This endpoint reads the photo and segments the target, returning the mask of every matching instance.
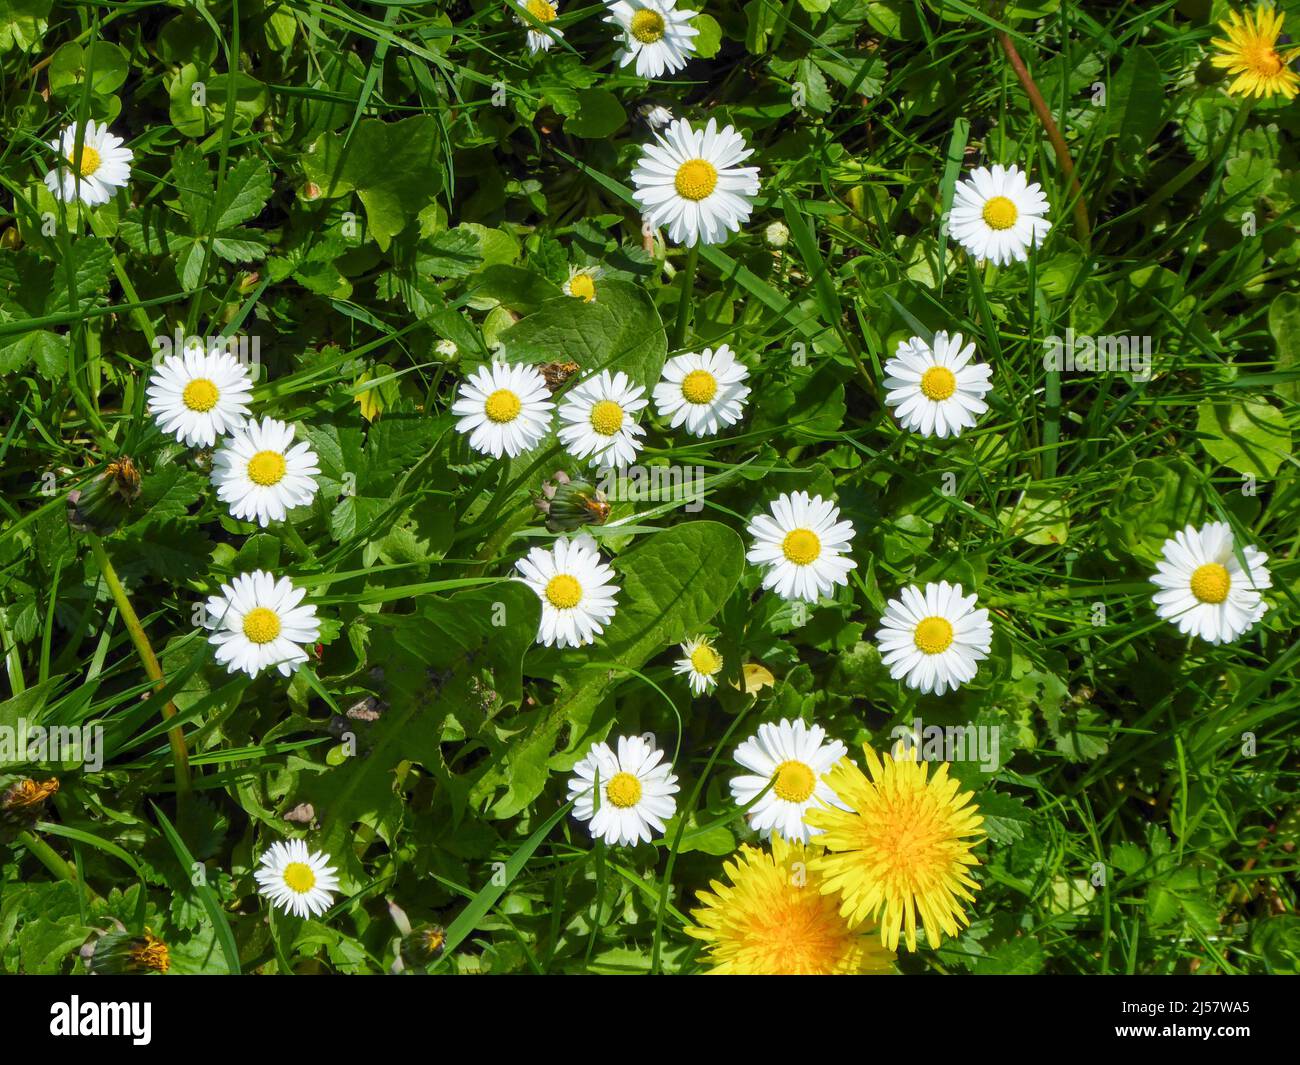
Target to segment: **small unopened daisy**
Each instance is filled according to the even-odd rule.
[[[596,743],[584,758],[574,766],[575,776],[569,780],[568,799],[574,802],[574,816],[581,821],[588,821],[592,838],[603,838],[607,844],[632,844],[651,841],[654,833],[663,833],[665,822],[674,815],[679,787],[670,762],[663,761],[663,753],[638,736],[618,737],[616,754],[605,742]]]
[[[641,104],[639,114],[652,130],[657,130],[667,126],[673,121],[673,115],[670,109],[662,105],[651,103]]]
[[[118,188],[124,188],[129,182],[133,151],[123,146],[123,139],[108,132],[107,124],[98,124],[92,119],[86,123],[80,155],[76,148],[78,130],[75,125],[64,129],[57,140],[50,142],[50,146],[61,156],[60,166],[46,173],[43,182],[54,197],[67,203],[79,199],[90,207],[108,203]]]
[[[680,645],[680,649],[683,657],[674,664],[674,673],[678,675],[687,675],[692,693],[699,695],[715,687],[724,663],[722,658],[708,638],[704,636],[698,636]]]
[[[469,444],[475,450],[499,459],[503,455],[514,458],[535,448],[549,434],[554,406],[544,376],[532,365],[495,362],[481,367],[461,383],[451,412],[458,416],[456,431],[469,435]]]
[[[248,413],[252,384],[247,368],[228,351],[205,351],[200,347],[188,347],[182,353],[167,356],[152,372],[146,392],[150,411],[161,430],[190,446],[213,446],[218,437],[244,425]]]
[[[302,918],[318,916],[328,910],[339,885],[336,869],[329,864],[329,858],[322,852],[310,852],[302,839],[273,843],[261,856],[260,866],[254,873],[260,894],[285,913]]]
[[[589,459],[592,467],[625,466],[634,462],[644,430],[635,420],[637,414],[648,404],[643,387],[636,385],[621,371],[613,375],[607,369],[580,382],[567,393],[559,408],[559,438],[570,454],[579,459]]]
[[[727,345],[723,344],[716,351],[707,347],[700,353],[693,352],[672,358],[665,365],[660,383],[655,386],[653,395],[659,416],[671,419],[671,428],[676,429],[684,425],[689,434],[700,437],[714,435],[723,427],[734,425],[740,420],[750,388],[744,383],[749,373],[747,367],[737,360]]]
[[[893,968],[894,954],[880,944],[875,924],[848,920],[840,912],[839,899],[823,892],[824,880],[812,868],[823,855],[822,847],[791,843],[774,836],[769,850],[743,844],[724,866],[725,881],[711,880],[710,890],[697,893],[701,907],[691,912],[696,923],[685,928],[687,934],[702,941],[714,975],[848,975],[889,973]]]
[[[636,199],[651,227],[668,226],[670,240],[692,248],[696,243],[715,244],[725,241],[728,231],[735,232],[748,220],[759,188],[759,168],[738,166],[753,153],[740,134],[729,125],[720,130],[712,118],[703,129],[694,129],[685,119],[677,119],[651,144],[644,145],[642,155],[632,174]]]
[[[1014,165],[1008,168],[995,164],[991,170],[982,166],[974,170],[968,179],[957,184],[948,228],[956,240],[975,258],[1000,264],[1027,260],[1027,249],[1041,244],[1052,225],[1042,216],[1050,209],[1038,183],[1028,184],[1026,175]]]
[[[287,577],[278,578],[266,571],[258,570],[236,576],[229,584],[222,584],[218,595],[210,596],[205,605],[204,624],[211,632],[208,641],[216,647],[215,658],[232,673],[242,671],[254,678],[265,669],[275,667],[283,676],[289,676],[309,659],[304,647],[319,640],[320,631],[315,606],[304,604],[305,590],[294,586]]]
[[[521,24],[528,27],[527,42],[531,53],[549,50],[554,42],[563,37],[562,31],[551,25],[558,17],[558,3],[551,0],[513,0],[518,11],[516,16]]]
[[[603,275],[603,271],[599,266],[574,267],[570,268],[569,276],[562,286],[564,294],[575,298],[579,298],[588,303],[596,302],[597,298],[596,283]]]
[[[1232,529],[1227,523],[1211,522],[1197,529],[1190,525],[1165,542],[1162,549],[1163,560],[1157,563],[1157,573],[1149,579],[1160,589],[1153,597],[1158,616],[1175,624],[1181,633],[1194,635],[1213,644],[1231,642],[1252,628],[1269,608],[1260,593],[1271,586],[1271,577],[1265,566],[1268,556],[1252,545],[1241,548],[1246,564],[1245,568],[1237,556]]]
[[[229,505],[230,513],[237,519],[257,522],[264,528],[272,521],[284,521],[289,509],[311,503],[317,491],[318,457],[307,442],[294,443],[295,431],[291,424],[267,417],[259,421],[250,420],[224,441],[213,457],[211,479],[221,500]]]
[[[878,920],[883,944],[894,951],[903,932],[909,950],[916,950],[918,916],[931,946],[938,946],[943,934],[954,938],[969,921],[963,907],[979,886],[968,871],[980,862],[971,852],[984,836],[983,819],[969,792],[959,792],[959,783],[949,777],[945,762],[930,777],[928,763],[917,761],[915,750],[900,760],[863,747],[870,778],[846,758],[829,772],[828,782],[846,808],[810,810],[806,819],[822,832],[816,840],[827,852],[809,863],[810,870],[822,878],[820,891],[840,897],[840,913],[850,921]]]
[[[1290,66],[1300,54],[1300,49],[1293,47],[1278,49],[1284,15],[1266,4],[1244,15],[1229,9],[1227,20],[1218,24],[1228,37],[1213,39],[1211,43],[1221,52],[1211,58],[1212,64],[1227,71],[1234,78],[1227,90],[1229,94],[1261,97],[1278,94],[1290,101],[1300,90],[1300,74]]]
[[[660,78],[665,72],[674,73],[684,68],[688,59],[695,53],[694,37],[700,32],[690,22],[699,12],[676,9],[676,0],[618,0],[607,4],[608,15],[602,21],[619,26],[625,33],[624,49],[619,56],[620,67],[635,62],[637,75],[646,78]]]
[[[749,562],[764,567],[763,589],[775,589],[780,598],[813,603],[831,592],[835,586],[847,584],[847,573],[857,565],[854,559],[845,557],[855,533],[851,522],[839,520],[839,509],[830,501],[802,492],[781,495],[771,506],[771,515],[758,515],[749,524],[748,531],[756,541],[746,556]]]
[[[896,414],[903,427],[925,436],[956,437],[965,429],[974,426],[977,417],[989,408],[983,398],[991,389],[991,369],[987,364],[971,363],[975,350],[973,342],[962,348],[962,333],[950,336],[942,330],[934,335],[933,347],[918,336],[899,343],[896,355],[885,363],[886,406],[897,407]]]
[[[914,585],[904,588],[900,598],[889,600],[876,636],[883,663],[888,666],[892,677],[923,693],[941,695],[970,681],[977,673],[977,663],[988,656],[991,645],[992,631],[987,610],[975,607],[977,595],[963,596],[961,584],[927,583],[924,590]]]
[[[547,646],[577,647],[592,643],[613,617],[619,590],[613,570],[601,560],[594,541],[586,535],[572,540],[563,537],[557,538],[551,550],[537,546],[515,564],[521,580],[538,594],[542,610],[536,642]]]
[[[736,761],[751,772],[730,780],[730,790],[737,805],[744,807],[761,795],[757,802],[746,811],[749,824],[765,839],[777,835],[791,841],[808,842],[819,830],[808,827],[804,816],[809,809],[825,805],[843,806],[825,780],[825,775],[848,751],[840,741],[827,741],[825,730],[820,726],[782,719],[778,724],[761,724],[756,734],[739,745],[734,756]]]

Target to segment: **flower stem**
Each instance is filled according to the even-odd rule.
[[[92,533],[87,533],[93,554],[149,678],[155,682],[155,690],[161,690],[165,685],[160,663],[127,596],[126,592],[99,537]],[[190,796],[191,786],[188,754],[182,730],[177,726],[168,730],[168,737],[173,756],[178,799],[184,801]],[[171,719],[177,715],[176,707],[170,699],[162,707],[163,719]]]
[[[670,350],[678,350],[683,347],[690,318],[694,285],[699,256],[698,244],[689,249],[686,263],[682,276],[682,287],[679,297],[678,312],[670,343]]]
[[[1052,144],[1062,173],[1071,184],[1076,235],[1086,249],[1090,244],[1091,228],[1081,186],[1076,175],[1074,161],[1046,102],[1031,76],[1008,33],[1000,30],[998,37],[1004,51],[1032,106]]]
[[[16,833],[15,842],[23,846],[55,876],[80,888],[85,894],[89,901],[95,901],[98,897],[89,886],[79,879],[74,868],[51,847],[33,831],[23,830]]]

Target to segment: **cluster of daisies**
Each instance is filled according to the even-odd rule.
[[[229,352],[192,345],[165,357],[155,367],[146,390],[149,409],[160,429],[186,446],[212,448],[210,481],[234,518],[266,526],[285,520],[290,509],[311,503],[317,491],[318,459],[306,441],[295,442],[295,427],[270,417],[257,420],[249,415],[253,383],[247,366]],[[305,590],[265,570],[238,575],[205,603],[204,620],[219,663],[253,677],[272,667],[287,677],[309,658],[305,648],[320,637],[315,607],[304,602]]]
[[[556,406],[548,379],[532,364],[495,362],[481,366],[461,383],[452,410],[458,431],[468,436],[470,448],[496,458],[514,458],[536,449],[554,430]],[[633,382],[625,373],[606,370],[585,376],[565,392],[558,405],[558,439],[572,457],[598,469],[633,464],[641,448],[645,430],[638,419],[649,403],[644,387]],[[668,361],[652,393],[659,416],[696,437],[710,436],[739,421],[749,393],[747,368],[726,345],[683,354]]]

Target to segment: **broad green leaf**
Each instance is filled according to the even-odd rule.
[[[1282,412],[1262,399],[1253,398],[1237,401],[1215,401],[1207,399],[1199,404],[1196,430],[1207,453],[1218,462],[1239,472],[1272,477],[1292,451],[1292,442],[1286,419]]]
[[[667,335],[654,303],[639,285],[612,279],[598,282],[597,300],[591,303],[565,296],[545,301],[536,313],[529,315],[501,335],[507,359],[540,364],[558,359],[575,361],[586,371],[624,371],[634,382],[650,389],[658,381],[667,355]]]

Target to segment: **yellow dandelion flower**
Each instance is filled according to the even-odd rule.
[[[1229,20],[1219,23],[1227,38],[1214,38],[1211,43],[1223,53],[1212,57],[1213,65],[1227,70],[1235,78],[1228,88],[1229,94],[1261,97],[1273,94],[1282,94],[1289,100],[1295,97],[1300,86],[1300,75],[1289,66],[1300,50],[1294,48],[1279,52],[1277,45],[1284,17],[1270,7],[1261,7],[1244,16],[1235,11],[1229,11]]]
[[[811,861],[823,854],[820,846],[788,842],[778,836],[772,840],[771,851],[744,844],[724,867],[729,883],[711,881],[712,891],[699,891],[700,908],[692,912],[697,925],[685,928],[688,934],[706,943],[713,974],[746,975],[812,975],[877,974],[891,972],[894,955],[877,943],[873,924],[850,921],[840,914],[837,900],[825,894],[820,877],[811,870]]]
[[[969,804],[972,792],[958,793],[958,782],[949,777],[946,763],[928,778],[928,763],[916,761],[916,753],[897,761],[886,752],[882,761],[868,745],[863,748],[871,779],[845,758],[824,777],[828,785],[850,809],[809,810],[805,817],[807,824],[825,830],[816,840],[828,853],[810,862],[810,868],[822,878],[822,892],[839,893],[842,914],[851,921],[878,919],[884,944],[896,950],[901,930],[905,927],[908,950],[915,950],[918,915],[933,946],[939,942],[942,932],[954,938],[968,921],[960,900],[973,901],[978,885],[967,869],[980,863],[970,851],[984,836],[979,808]]]

